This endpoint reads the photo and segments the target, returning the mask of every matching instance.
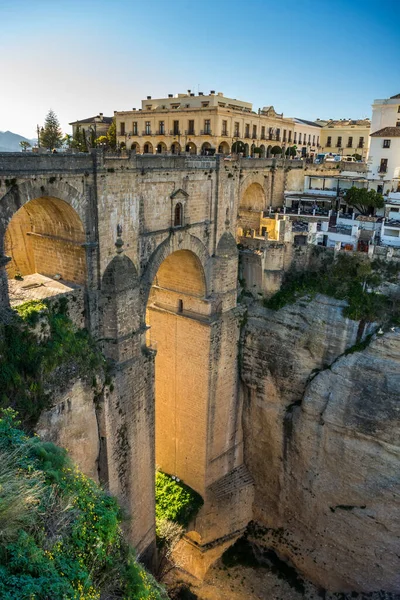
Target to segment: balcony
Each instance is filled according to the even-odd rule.
[[[142,131],[142,136],[150,136],[152,135],[151,130],[146,130]]]
[[[117,134],[120,136],[126,136],[127,134],[127,132],[126,131],[122,131],[122,130]]]
[[[221,135],[221,137],[229,137],[228,131],[226,130],[222,130]]]
[[[166,135],[165,129],[159,129],[157,130],[155,135]]]
[[[276,135],[275,140],[277,141],[281,141],[281,139],[279,135]]]
[[[175,129],[175,128],[171,130],[170,131],[170,135],[177,136],[181,135],[181,133],[179,129]]]
[[[200,130],[200,135],[212,135],[211,130],[211,129]]]
[[[378,173],[380,174],[384,174],[387,173],[388,168],[386,167],[388,166],[382,166],[378,169]]]
[[[265,134],[261,134],[260,139],[262,140],[266,140],[266,138]]]
[[[185,130],[185,135],[188,136],[194,136],[196,135],[194,129],[188,129],[190,130]]]
[[[248,132],[246,132],[244,138],[246,139],[250,139],[250,133]]]

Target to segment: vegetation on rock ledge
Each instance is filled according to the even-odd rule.
[[[161,600],[167,598],[166,593],[136,561],[133,552],[123,540],[121,529],[121,512],[116,500],[102,490],[73,466],[64,450],[50,443],[43,442],[37,437],[27,437],[18,426],[13,410],[2,411],[0,423],[0,597],[4,600],[18,600],[25,598],[32,600],[94,600],[120,598],[127,600]]]
[[[40,413],[50,405],[50,391],[53,386],[59,386],[75,377],[95,378],[95,374],[105,369],[105,360],[86,330],[77,330],[67,315],[66,299],[61,299],[56,305],[40,301],[29,301],[17,307],[10,323],[3,325],[0,334],[0,408],[12,407],[17,410],[25,428],[32,428],[38,420]]]
[[[264,304],[267,308],[278,310],[288,304],[292,304],[302,297],[319,293],[341,300],[345,300],[348,304],[343,311],[344,316],[356,320],[400,323],[400,309],[397,302],[376,290],[377,286],[386,281],[398,281],[400,270],[400,264],[378,261],[371,262],[357,255],[342,254],[332,263],[324,263],[317,268],[304,271],[291,270],[285,276],[281,289],[269,299],[264,300]]]

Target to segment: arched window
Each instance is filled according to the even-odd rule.
[[[174,213],[174,227],[181,227],[183,223],[183,209],[182,205],[179,201],[175,206]]]

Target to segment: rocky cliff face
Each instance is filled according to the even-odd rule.
[[[363,330],[359,323],[343,318],[341,302],[320,296],[309,302],[302,300],[277,312],[251,307],[244,337],[242,368],[246,462],[255,480],[256,488],[254,511],[255,520],[264,527],[257,543],[273,547],[320,587],[334,591],[372,591],[382,589],[393,592],[400,590],[400,498],[399,441],[400,361],[400,331],[391,331],[382,336],[373,336],[369,345],[363,350],[347,354],[345,352],[374,329],[372,325]]]

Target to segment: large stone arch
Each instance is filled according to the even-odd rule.
[[[87,215],[88,211],[86,198],[75,188],[66,182],[58,181],[40,185],[40,182],[30,180],[13,186],[0,200],[0,253],[3,246],[5,232],[9,223],[16,212],[23,206],[30,201],[40,198],[53,198],[61,200],[68,203],[73,208],[80,218],[86,232],[89,228]]]
[[[151,287],[161,265],[167,257],[180,250],[189,250],[198,258],[202,266],[205,276],[206,297],[210,294],[211,289],[210,272],[210,256],[204,244],[196,237],[183,231],[172,234],[159,245],[150,257],[145,270],[141,278],[141,292],[143,315],[145,311]]]
[[[241,184],[238,217],[238,229],[237,233],[239,238],[243,235],[248,235],[248,232],[254,231],[259,236],[262,213],[266,209],[267,199],[265,188],[265,179],[256,174],[247,176],[242,185]]]

